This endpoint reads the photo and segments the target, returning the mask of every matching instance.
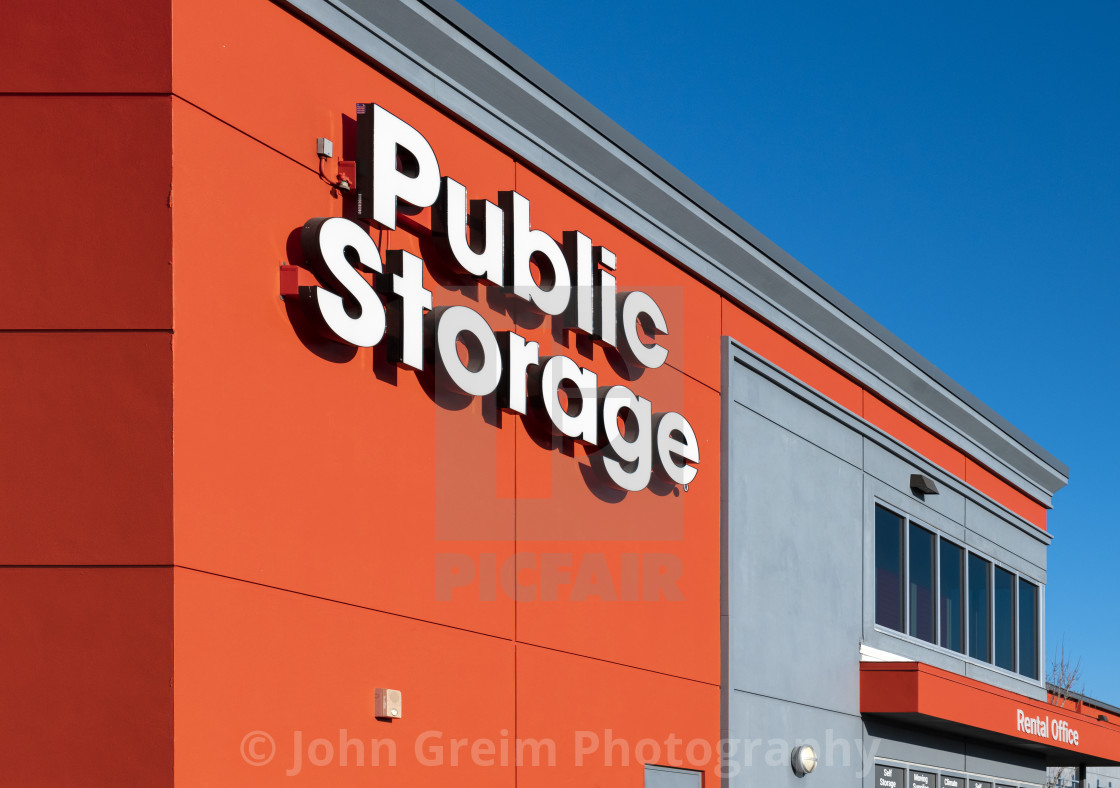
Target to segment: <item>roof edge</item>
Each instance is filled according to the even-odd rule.
[[[1062,696],[1071,701],[1075,702],[1079,701],[1097,710],[1114,715],[1120,718],[1120,707],[1108,703],[1071,690],[1063,690],[1056,685],[1047,682],[1047,691],[1052,694]]]
[[[849,375],[866,383],[917,420],[1048,507],[1051,496],[1068,482],[1069,468],[929,361],[454,0],[272,0],[303,17],[342,44],[377,63],[490,138],[607,213],[735,301],[757,313]]]

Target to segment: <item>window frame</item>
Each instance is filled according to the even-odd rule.
[[[900,629],[895,629],[888,624],[879,624],[879,613],[878,578],[876,570],[874,578],[874,592],[872,600],[872,620],[876,626],[905,634],[908,630],[908,614],[907,605],[908,595],[906,586],[908,565],[909,547],[908,543],[909,535],[907,518],[888,507],[882,507],[886,511],[899,518],[899,543],[900,549],[899,558],[900,564],[898,578],[899,588],[901,595],[898,601]],[[873,537],[876,541],[873,551],[873,560],[878,567],[878,517],[876,513],[871,526]]]
[[[985,554],[975,551],[966,549],[965,559],[966,567],[966,606],[965,610],[966,626],[965,640],[966,656],[978,663],[997,667],[994,662],[994,569],[996,562]],[[973,556],[981,560],[987,565],[986,575],[988,598],[988,610],[987,647],[988,659],[982,659],[971,655],[971,631],[969,627],[970,612],[971,608],[968,604],[971,600],[971,567],[968,559]]]
[[[969,550],[965,544],[934,530],[937,536],[936,547],[936,593],[938,600],[936,615],[937,633],[937,641],[934,645],[952,654],[964,657],[968,655],[968,589],[967,571]],[[941,642],[942,627],[940,598],[942,577],[941,546],[943,541],[955,547],[961,551],[960,573],[961,579],[961,651],[945,646]]]
[[[904,579],[904,595],[903,604],[905,605],[904,620],[905,629],[904,634],[923,643],[940,646],[940,614],[939,603],[940,579],[939,532],[919,521],[903,515],[905,537],[903,561],[905,570]],[[911,633],[913,622],[909,621],[912,602],[910,598],[910,573],[912,566],[910,545],[912,530],[915,526],[931,535],[933,539],[932,546],[933,559],[932,574],[932,596],[934,612],[932,624],[933,632],[933,640],[929,641]]]
[[[912,516],[900,507],[875,495],[872,499],[872,518],[878,507],[902,519],[903,537],[901,567],[903,596],[901,630],[878,623],[874,608],[870,619],[875,631],[981,666],[1024,681],[1041,684],[1042,679],[1020,673],[1022,661],[1019,651],[1020,582],[1024,582],[1035,588],[1035,649],[1034,662],[1041,677],[1043,639],[1042,618],[1044,584],[985,552],[965,544],[964,540],[949,536],[923,519]],[[910,531],[911,523],[934,535],[934,597],[937,602],[934,608],[934,625],[935,641],[931,642],[910,634]],[[963,653],[942,645],[940,592],[941,588],[941,545],[942,539],[963,551]],[[986,562],[989,594],[988,607],[988,661],[970,656],[969,598],[968,559],[972,554]],[[1014,669],[1009,670],[995,663],[995,623],[996,609],[995,572],[997,567],[1009,573],[1012,579],[1012,593],[1011,597]],[[875,604],[877,572],[873,572],[872,608]],[[873,526],[870,532],[874,538],[876,532]]]
[[[1010,598],[1010,640],[1012,647],[1011,661],[1013,666],[1009,669],[1003,668],[1019,674],[1020,663],[1018,630],[1019,602],[1018,594],[1019,588],[1019,574],[1005,566],[993,564],[992,569],[992,606],[993,610],[992,625],[992,662],[996,665],[998,638],[996,627],[996,602],[998,590],[996,586],[997,570],[1002,570],[1010,576],[1011,593]]]
[[[1044,585],[1027,576],[1019,574],[1015,586],[1016,622],[1016,642],[1017,669],[1016,674],[1033,681],[1043,682],[1044,678],[1043,629],[1043,597]],[[1023,583],[1034,589],[1033,607],[1034,611],[1034,655],[1033,666],[1037,675],[1033,677],[1021,672],[1021,628],[1019,619],[1021,601],[1020,596]]]

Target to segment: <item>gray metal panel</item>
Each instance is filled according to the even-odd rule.
[[[962,520],[950,519],[942,513],[929,507],[928,502],[929,498],[924,502],[907,492],[900,491],[870,475],[866,482],[866,487],[872,499],[877,499],[889,508],[896,510],[958,542],[964,543],[965,527]],[[869,457],[875,447],[872,441],[868,440],[865,451]]]
[[[758,695],[735,691],[732,721],[735,744],[728,770],[731,788],[763,786],[767,788],[804,788],[808,783],[817,788],[850,788],[859,784],[864,770],[863,753],[870,745],[864,741],[862,721],[856,717]],[[799,779],[791,768],[791,749],[802,744],[811,744],[818,754],[818,765],[811,775]]]
[[[871,475],[926,507],[960,524],[965,523],[965,497],[945,483],[943,474],[929,471],[929,466],[910,462],[872,441],[868,439],[864,461],[864,469]],[[914,473],[923,473],[933,477],[938,483],[941,492],[919,497],[912,492],[909,486],[910,475]]]
[[[987,552],[994,557],[1044,585],[1046,574],[1046,546],[1015,528],[1010,528],[1007,521],[972,501],[966,501],[965,524],[970,536],[970,544],[980,551]]]
[[[937,467],[894,438],[862,418],[839,406],[733,339],[724,338],[732,362],[725,366],[723,384],[724,399],[737,397],[734,386],[738,373],[738,366],[754,370],[772,383],[854,431],[864,436],[866,442],[873,443],[914,466],[931,469]],[[1051,535],[982,493],[943,470],[935,473],[942,488],[968,499],[978,507],[1042,545],[1049,545],[1052,540]],[[912,494],[907,493],[908,497],[917,500]]]
[[[790,746],[820,719],[828,719],[832,737],[858,714],[858,641],[1040,700],[1046,698],[1042,684],[873,624],[873,551],[862,547],[873,543],[874,506],[879,500],[962,544],[974,545],[992,536],[1044,561],[1048,535],[1008,514],[956,479],[946,478],[944,488],[968,506],[950,504],[937,510],[904,489],[911,466],[927,470],[910,451],[859,418],[835,406],[739,344],[725,338],[723,381],[723,619],[724,674],[721,731],[729,739],[762,740],[750,771],[728,781],[730,785],[797,785],[787,762],[769,766],[759,762],[772,738]],[[997,747],[968,747],[964,739],[870,718],[866,719],[867,746],[874,757],[901,761],[919,769],[978,774],[1010,781],[1038,781],[1033,756],[1007,754]],[[1034,567],[1015,552],[984,551],[1003,564],[1020,571]],[[835,784],[872,784],[870,775],[834,773]],[[858,437],[863,465],[891,481],[883,481],[851,463],[858,458],[850,435]],[[831,600],[861,598],[858,609]],[[1045,586],[1039,602],[1044,617]]]
[[[1033,698],[1040,701],[1046,701],[1047,695],[1040,681],[1032,680],[1015,673],[1009,673],[988,664],[970,660],[964,664],[964,675],[979,681]],[[1041,620],[1039,625],[1045,625]]]
[[[1001,747],[983,742],[969,741],[966,746],[966,771],[976,774],[989,776],[1004,780],[1044,783],[1046,770],[1045,755],[1025,749]]]
[[[737,351],[730,339],[724,336],[721,340],[721,445],[720,559],[721,633],[721,696],[720,725],[721,739],[727,740],[731,737],[730,728],[732,672],[731,621],[731,573],[730,556],[732,551],[730,483],[730,470],[736,461],[736,457],[731,439],[732,417],[740,407],[733,401],[731,380],[734,368],[738,366],[735,360]],[[726,786],[727,780],[723,779],[720,784]]]
[[[645,788],[702,788],[702,773],[698,771],[679,769],[669,767],[646,764],[645,769],[645,779],[644,784]]]
[[[1067,468],[755,230],[688,180],[456,3],[446,0],[353,0],[348,4],[327,0],[291,0],[283,3],[309,18],[353,48],[368,55],[522,157],[537,165],[739,302],[751,308],[841,368],[900,404],[908,413],[1044,501],[1067,481]]]
[[[820,448],[857,467],[863,467],[863,439],[859,434],[817,408],[748,368],[737,364],[733,372],[735,379],[732,384],[733,400],[739,403],[797,435],[805,437]]]
[[[873,543],[874,506],[879,500],[962,544],[975,545],[982,537],[912,494],[855,470],[855,438],[860,439],[866,464],[882,475],[907,479],[910,466],[922,467],[907,449],[852,414],[842,410],[733,341],[725,340],[723,452],[724,508],[724,685],[848,713],[858,709],[858,642],[1035,698],[1045,698],[1041,684],[914,638],[874,626],[873,551],[861,547]],[[971,502],[961,518],[962,506],[943,506],[954,518],[971,520],[986,534],[1018,544],[1020,549],[1044,561],[1048,535],[1031,525],[996,516],[991,501]],[[986,552],[999,562],[1034,579],[1044,579],[1044,572],[1007,550]],[[793,679],[807,652],[815,654],[808,674],[825,678],[822,685]],[[951,478],[943,485],[947,495],[979,494]],[[864,599],[858,609],[830,606],[833,599]],[[789,624],[801,620],[817,637],[807,638]],[[723,729],[729,725],[725,698]]]
[[[859,610],[850,603],[862,596],[862,471],[808,441],[814,433],[801,437],[740,406],[730,434],[733,444],[751,449],[738,454],[731,472],[729,495],[734,504],[731,567],[731,631],[732,687],[858,715],[859,705],[858,647],[860,634]]]
[[[1032,580],[1044,584],[1046,575],[1045,571],[1035,563],[1026,559],[1020,554],[968,528],[966,532],[966,542],[975,552],[984,554],[994,559],[999,563],[1020,573]],[[1019,547],[1030,546],[1025,542],[1014,546]]]
[[[929,730],[897,725],[881,718],[868,717],[863,720],[867,739],[876,745],[875,754],[876,758],[923,765],[946,771],[962,771],[965,765],[965,744],[962,738],[942,734]]]

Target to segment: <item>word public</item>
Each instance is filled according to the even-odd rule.
[[[646,488],[655,474],[669,484],[688,484],[696,477],[700,448],[689,420],[677,412],[655,412],[651,402],[622,385],[598,386],[597,374],[564,355],[541,356],[539,345],[514,331],[495,332],[477,311],[462,305],[433,308],[432,292],[423,286],[424,260],[400,249],[383,254],[362,224],[338,217],[309,219],[300,233],[303,250],[321,285],[301,287],[299,297],[305,313],[327,338],[356,347],[375,347],[389,334],[388,352],[393,363],[423,371],[426,357],[434,360],[443,381],[462,394],[481,397],[496,394],[503,409],[544,420],[554,433],[585,443],[606,481],[618,489],[635,492]],[[562,244],[530,224],[530,200],[514,191],[501,192],[498,204],[468,198],[465,186],[441,174],[434,150],[421,133],[377,104],[358,105],[357,213],[359,218],[395,230],[399,213],[413,213],[431,206],[433,234],[458,270],[507,292],[538,314],[562,320],[565,327],[617,350],[629,363],[653,369],[665,364],[668,352],[655,338],[669,334],[664,314],[652,297],[641,291],[620,292],[615,280],[616,256],[578,231],[565,232]],[[377,285],[371,285],[358,269],[374,272]]]

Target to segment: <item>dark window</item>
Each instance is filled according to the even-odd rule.
[[[990,649],[990,565],[988,561],[970,553],[968,557],[968,655],[974,658],[991,662]]]
[[[994,571],[994,597],[995,603],[994,628],[994,661],[997,666],[1011,671],[1015,670],[1015,579],[1012,573],[997,566]]]
[[[940,645],[963,654],[964,650],[964,554],[963,548],[942,539],[940,546]]]
[[[1033,679],[1039,679],[1038,648],[1038,587],[1020,578],[1019,583],[1019,673]]]
[[[935,587],[935,535],[911,522],[909,532],[909,635],[931,642],[935,642],[935,616],[936,610]]]
[[[875,511],[875,623],[968,656],[1036,680],[1040,673],[1039,587],[894,512],[876,504]]]
[[[876,542],[875,546],[876,568],[876,623],[903,632],[903,602],[905,589],[903,571],[903,518],[881,507],[876,506]]]

